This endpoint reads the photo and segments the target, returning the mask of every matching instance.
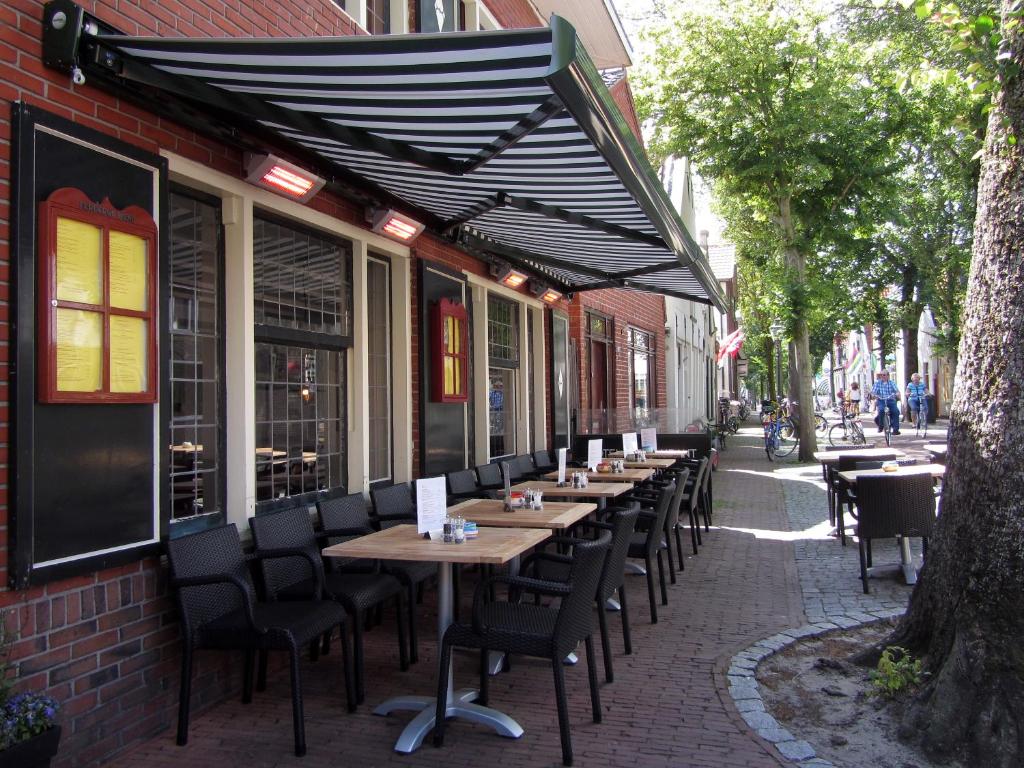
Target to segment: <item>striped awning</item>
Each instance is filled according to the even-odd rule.
[[[288,145],[318,159],[318,170],[342,173],[389,201],[398,200],[406,211],[474,253],[498,257],[547,275],[566,292],[614,286],[657,292],[723,306],[716,281],[703,254],[685,228],[569,23],[553,16],[550,28],[459,34],[290,39],[141,38],[112,34],[82,35],[88,67],[123,85],[141,84],[265,134],[269,131]]]

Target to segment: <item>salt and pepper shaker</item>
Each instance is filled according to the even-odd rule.
[[[454,543],[460,544],[465,542],[465,520],[460,516],[456,516],[454,524]]]
[[[443,525],[443,543],[452,543],[454,538],[453,523],[452,518],[446,515]]]

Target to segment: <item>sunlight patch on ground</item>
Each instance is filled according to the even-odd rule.
[[[711,526],[718,529],[748,534],[752,535],[759,539],[782,541],[793,541],[809,539],[816,539],[823,540],[832,538],[832,532],[835,528],[825,519],[824,521],[802,531],[783,531],[745,528],[726,526]]]

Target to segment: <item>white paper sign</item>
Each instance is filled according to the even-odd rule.
[[[603,439],[588,440],[588,454],[587,465],[590,470],[596,471],[598,465],[603,459]]]
[[[640,430],[640,436],[641,446],[643,450],[657,451],[657,435],[656,428],[644,428]]]
[[[622,433],[622,449],[625,457],[629,457],[629,455],[637,452],[638,446],[637,436],[636,432]]]
[[[444,476],[416,480],[417,524],[418,533],[422,534],[443,528],[446,511],[446,482]]]
[[[560,484],[564,484],[566,480],[566,464],[567,448],[557,448],[558,458],[558,473],[557,482]]]

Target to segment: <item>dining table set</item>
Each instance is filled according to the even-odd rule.
[[[930,530],[930,524],[920,524],[921,516],[917,514],[915,523],[908,523],[904,507],[919,510],[922,504],[936,510],[934,485],[940,483],[945,473],[945,464],[937,462],[935,452],[928,451],[933,458],[931,462],[919,463],[897,448],[840,446],[812,454],[820,464],[825,485],[830,525],[834,525],[836,536],[845,547],[850,529],[846,517],[847,512],[853,516],[861,555],[861,566],[864,591],[868,592],[867,577],[871,568],[870,538],[865,542],[864,531],[876,529],[875,517],[884,518],[882,529],[893,530],[899,544],[900,566],[907,584],[916,584],[917,576],[910,547],[910,537]],[[871,522],[865,525],[864,514],[872,516]],[[901,525],[906,529],[902,533],[898,529]],[[925,532],[925,550],[927,546],[927,536]],[[945,445],[941,447],[944,459]]]
[[[558,472],[537,472],[537,478],[508,485],[511,496],[518,501],[524,493],[535,494],[539,503],[517,506],[505,502],[503,489],[491,490],[488,497],[468,498],[447,506],[446,515],[475,523],[478,534],[456,545],[419,532],[416,524],[398,525],[323,548],[324,558],[359,558],[367,560],[399,560],[436,564],[438,588],[437,639],[439,647],[453,622],[455,597],[453,567],[463,565],[506,566],[510,573],[518,573],[519,558],[554,535],[566,535],[579,523],[603,510],[609,500],[614,501],[660,472],[675,465],[679,457],[674,453],[669,456],[651,456],[642,462],[626,461],[622,472],[583,470],[589,479],[585,487],[573,487],[567,482],[557,483]],[[448,718],[459,718],[489,727],[502,737],[517,738],[523,734],[523,727],[510,716],[494,708],[475,703],[479,694],[476,689],[455,689],[451,665],[438,670],[439,681],[446,680],[444,704],[439,709],[437,697],[426,695],[399,695],[382,702],[372,711],[380,716],[403,710],[417,712],[400,734],[393,748],[399,753],[414,752],[436,725],[436,713],[443,710]],[[502,656],[496,655],[490,672],[498,673]],[[570,654],[566,663],[573,663],[576,655]]]

